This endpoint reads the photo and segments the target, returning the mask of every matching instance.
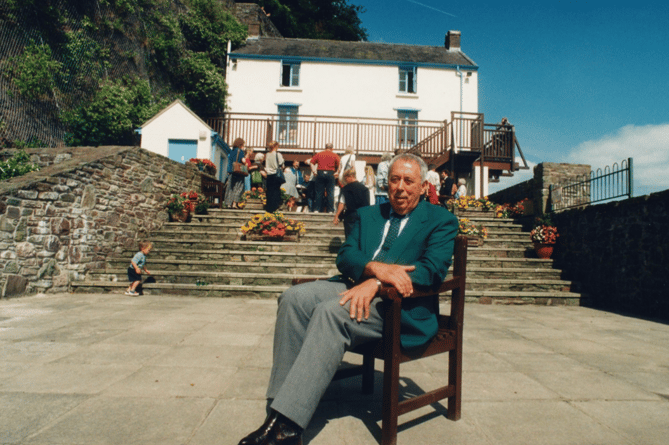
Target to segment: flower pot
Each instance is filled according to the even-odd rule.
[[[284,240],[284,236],[274,236],[258,234],[246,234],[244,238],[248,241],[282,241]]]
[[[173,213],[169,213],[170,221],[175,222],[185,222],[189,219],[190,213],[189,209],[186,208],[180,212]]]
[[[540,243],[535,242],[534,244],[534,248],[536,253],[539,258],[544,259],[550,259],[552,255],[554,247],[554,244],[550,244]]]
[[[468,247],[479,247],[483,246],[484,239],[482,237],[476,236],[472,236],[468,235],[467,237],[468,243]]]

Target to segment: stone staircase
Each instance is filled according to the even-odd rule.
[[[481,303],[530,304],[561,304],[578,305],[581,298],[578,284],[565,279],[561,270],[555,268],[551,259],[539,259],[534,252],[533,244],[529,237],[529,231],[524,230],[522,223],[513,219],[495,218],[489,212],[457,212],[459,218],[465,217],[476,224],[483,224],[488,230],[488,238],[481,247],[472,247],[468,248],[467,289],[468,300],[476,299]]]
[[[209,215],[197,215],[188,223],[167,223],[151,237],[154,247],[148,258],[147,266],[157,282],[143,285],[144,292],[153,293],[215,297],[233,297],[274,298],[291,285],[292,279],[310,277],[325,278],[336,274],[335,260],[338,249],[344,239],[343,226],[332,226],[330,215],[300,213],[289,215],[305,223],[307,231],[298,242],[241,241],[239,229],[251,216],[263,211],[259,209],[239,210],[210,210]],[[487,218],[485,213],[470,213],[460,215],[488,228],[489,236],[482,247],[469,247],[467,300],[484,303],[529,304],[578,304],[580,297],[575,284],[563,279],[561,271],[553,268],[552,260],[536,259],[528,234],[521,225],[510,219]],[[128,285],[126,271],[134,251],[127,251],[117,258],[109,259],[105,269],[89,271],[85,280],[72,283],[74,292],[123,292]]]

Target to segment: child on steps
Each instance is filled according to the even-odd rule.
[[[139,294],[136,290],[137,287],[141,282],[142,269],[146,274],[151,275],[145,266],[146,262],[146,255],[152,250],[152,243],[147,241],[138,242],[140,251],[135,254],[131,261],[131,264],[128,268],[128,277],[131,284],[126,290],[125,295],[134,296],[138,296]]]

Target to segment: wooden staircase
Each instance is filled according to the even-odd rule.
[[[308,229],[298,242],[242,241],[239,229],[251,216],[262,211],[258,209],[232,210],[214,210],[206,215],[197,215],[188,223],[167,223],[151,239],[154,247],[147,260],[147,267],[157,282],[142,286],[145,293],[215,297],[274,298],[290,286],[293,279],[310,277],[327,278],[337,273],[335,262],[337,252],[344,239],[343,226],[332,226],[332,214],[289,214],[293,218],[303,221]],[[564,279],[561,271],[553,268],[552,260],[542,260],[535,257],[527,232],[522,231],[522,225],[510,219],[488,218],[486,213],[469,213],[463,215],[471,220],[488,228],[489,236],[482,247],[469,247],[467,299],[484,303],[529,304],[566,304],[577,305],[581,296],[575,284]],[[85,280],[71,283],[74,292],[112,292],[123,293],[128,284],[126,270],[135,251],[128,251],[108,261],[105,269],[89,271]]]

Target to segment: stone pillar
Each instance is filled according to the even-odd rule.
[[[541,163],[534,167],[534,194],[533,198],[538,207],[535,213],[544,213],[549,210],[550,186],[564,184],[584,179],[585,178],[590,178],[591,165],[559,163]]]

